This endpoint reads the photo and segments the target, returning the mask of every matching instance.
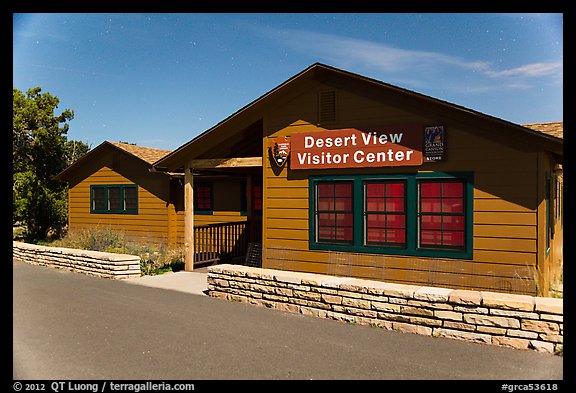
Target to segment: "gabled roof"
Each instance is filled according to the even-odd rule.
[[[562,139],[550,134],[526,127],[458,105],[399,87],[377,80],[353,73],[320,63],[315,63],[271,90],[188,142],[165,156],[153,164],[155,169],[166,171],[178,170],[190,159],[196,158],[206,150],[206,145],[216,145],[226,138],[230,137],[230,133],[241,132],[235,123],[250,124],[263,117],[263,106],[272,101],[280,92],[295,86],[300,86],[304,83],[315,78],[334,77],[340,78],[351,84],[355,84],[394,94],[399,97],[426,102],[438,109],[449,110],[455,115],[473,117],[487,125],[486,129],[491,130],[494,126],[505,127],[510,131],[536,139],[543,147],[558,154],[562,154]]]
[[[66,180],[70,174],[85,163],[92,159],[106,149],[112,148],[130,156],[132,156],[142,161],[152,167],[153,163],[170,153],[170,150],[166,150],[140,146],[117,142],[105,141],[87,153],[64,170],[54,177],[57,180]]]
[[[152,165],[153,163],[157,161],[172,151],[169,150],[159,149],[155,148],[145,147],[135,145],[119,142],[107,142],[123,150]]]
[[[524,124],[523,126],[554,137],[558,138],[563,139],[563,122],[548,122],[544,123],[536,123]]]

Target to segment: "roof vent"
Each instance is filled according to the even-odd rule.
[[[324,91],[320,91],[318,97],[319,99],[318,104],[319,112],[318,114],[319,124],[332,123],[336,121],[336,116],[337,112],[336,107],[336,90],[326,90]]]

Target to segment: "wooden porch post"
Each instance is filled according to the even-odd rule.
[[[185,271],[193,271],[194,267],[194,257],[195,253],[194,240],[194,214],[193,191],[193,180],[192,169],[188,163],[185,166],[184,203],[185,207],[184,227],[185,259]]]
[[[253,238],[253,224],[252,191],[253,183],[252,174],[248,174],[246,178],[246,208],[247,210],[246,215],[247,221],[246,223],[248,231],[249,236],[247,242],[251,242]],[[248,244],[245,245],[248,247]]]

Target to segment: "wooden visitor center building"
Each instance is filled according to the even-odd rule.
[[[184,247],[186,270],[192,270],[195,264],[241,257],[243,262],[268,268],[336,275],[403,283],[548,296],[550,287],[561,278],[563,258],[563,146],[563,122],[517,125],[473,110],[317,62],[172,152],[106,141],[57,176],[69,183],[69,230],[110,225],[140,240]]]

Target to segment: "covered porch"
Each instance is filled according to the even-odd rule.
[[[248,121],[239,121],[225,122],[227,127],[237,130],[232,134],[225,132],[214,132],[223,126],[222,123],[202,134],[154,164],[154,169],[160,171],[176,171],[183,175],[184,216],[183,235],[185,270],[193,271],[195,267],[219,263],[236,263],[261,266],[262,220],[262,203],[263,123],[261,118],[255,122],[253,118]],[[212,210],[215,204],[226,205],[227,212]]]
[[[203,175],[194,170],[186,171],[192,173],[185,177],[184,189],[185,195],[184,239],[185,253],[185,268],[188,272],[198,267],[222,263],[240,264],[257,267],[261,267],[262,219],[262,181],[256,166],[250,167],[234,168],[225,173],[220,170],[205,171],[212,168],[203,168]],[[200,194],[205,191],[195,184],[205,184],[206,179],[216,179],[221,182],[241,182],[240,194],[236,194],[231,190],[226,190],[226,195],[220,197],[240,199],[242,219],[226,222],[206,223],[197,219],[203,213],[197,211],[198,205],[202,206],[202,202],[194,202],[206,196],[193,194]],[[209,165],[193,161],[192,165]]]

